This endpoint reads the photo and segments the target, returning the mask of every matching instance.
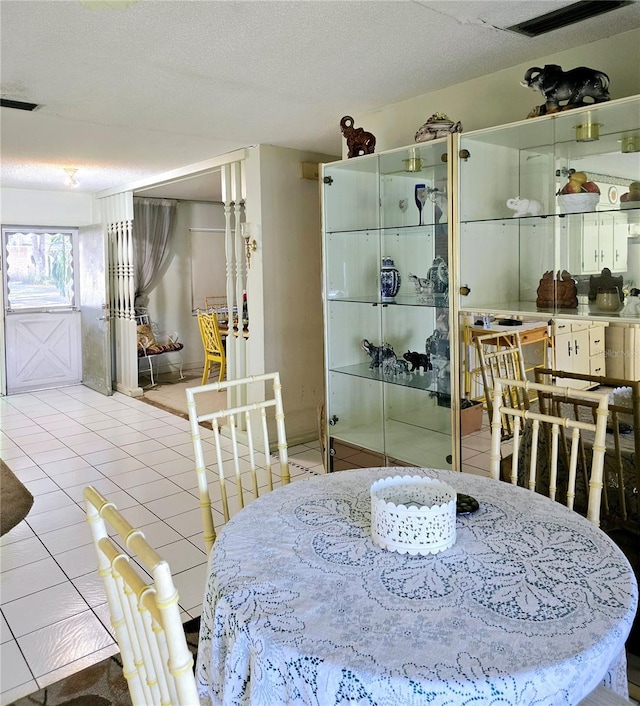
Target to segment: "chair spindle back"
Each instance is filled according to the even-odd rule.
[[[274,476],[278,476],[282,485],[288,484],[290,479],[281,385],[279,373],[270,373],[190,388],[186,392],[203,524],[205,549],[209,552],[216,538],[210,479],[217,481],[216,500],[224,522],[228,521],[234,512],[244,507],[246,503],[273,489]],[[244,401],[258,392],[259,400],[238,405],[211,413],[197,413],[197,401],[212,393],[237,390]],[[212,427],[213,450],[207,440],[203,441],[203,423],[210,422]],[[279,466],[276,474],[272,457],[273,446],[271,438],[276,435]],[[222,437],[220,426],[225,419],[229,437]],[[207,463],[205,451],[215,451],[214,461]],[[265,383],[272,385],[272,395],[268,397]],[[209,475],[215,467],[216,475]]]

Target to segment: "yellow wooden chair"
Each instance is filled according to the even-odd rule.
[[[187,388],[186,393],[202,517],[205,548],[208,554],[217,536],[213,519],[212,494],[226,523],[233,512],[244,507],[246,503],[273,489],[275,477],[279,476],[281,485],[289,484],[290,479],[282,397],[279,373],[269,373],[234,380]],[[234,388],[240,391],[245,400],[258,394],[260,400],[209,413],[198,414],[196,399],[211,392],[227,391]],[[203,423],[211,422],[214,445],[203,444]],[[278,468],[273,467],[271,436],[277,436]],[[225,419],[229,429],[229,437],[221,435],[219,426]],[[248,457],[241,457],[241,444],[248,448]],[[214,452],[214,458],[205,458],[205,450]],[[273,393],[269,395],[269,382]]]
[[[199,327],[205,355],[202,385],[207,383],[210,373],[212,363],[218,362],[220,364],[219,383],[224,379],[226,368],[226,354],[219,327],[218,318],[217,313],[204,313],[198,309],[197,314]]]
[[[188,647],[181,619],[178,596],[168,564],[146,541],[143,533],[129,524],[116,507],[91,486],[84,488],[86,511],[98,557],[98,570],[103,580],[111,618],[120,652],[133,706],[193,706],[200,703],[193,671],[193,657]],[[140,574],[133,559],[134,554],[137,562],[153,577],[151,584]],[[123,548],[114,543],[109,534],[109,527],[120,537]]]
[[[513,448],[510,473],[507,480],[514,484],[519,484],[533,491],[538,490],[555,501],[559,481],[566,489],[566,506],[574,510],[578,456],[584,432],[592,434],[591,468],[586,481],[587,519],[599,527],[608,409],[608,393],[589,391],[519,380],[496,378],[494,382],[490,467],[490,477],[500,480],[502,428],[505,419],[512,418]],[[594,423],[554,415],[551,402],[544,413],[511,406],[504,402],[504,389],[518,386],[528,393],[544,396],[546,403],[553,400],[581,398],[594,404]],[[568,467],[564,472],[558,465],[561,429],[569,434],[571,439]],[[539,442],[547,441],[548,458],[538,458]],[[543,489],[540,471],[543,464],[548,472]],[[525,425],[531,421],[530,439],[524,439]],[[528,450],[521,459],[520,448],[524,440]],[[519,465],[522,460],[524,464],[528,455],[528,467],[519,472]],[[540,438],[541,427],[544,434]],[[559,469],[563,477],[559,479]]]

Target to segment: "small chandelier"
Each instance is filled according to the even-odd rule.
[[[79,186],[79,182],[75,179],[75,175],[78,170],[77,168],[65,167],[64,170],[67,175],[63,183],[70,188],[75,188]]]

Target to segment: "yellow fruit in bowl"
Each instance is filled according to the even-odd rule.
[[[569,175],[567,184],[564,185],[560,191],[560,194],[567,195],[565,194],[589,193],[600,193],[599,187],[595,183],[588,180],[588,175],[584,172],[574,172]]]

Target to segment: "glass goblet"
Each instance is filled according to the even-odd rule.
[[[416,184],[414,190],[416,207],[417,205],[419,212],[419,225],[422,225],[422,216],[423,208],[428,196],[426,186],[425,184]]]

